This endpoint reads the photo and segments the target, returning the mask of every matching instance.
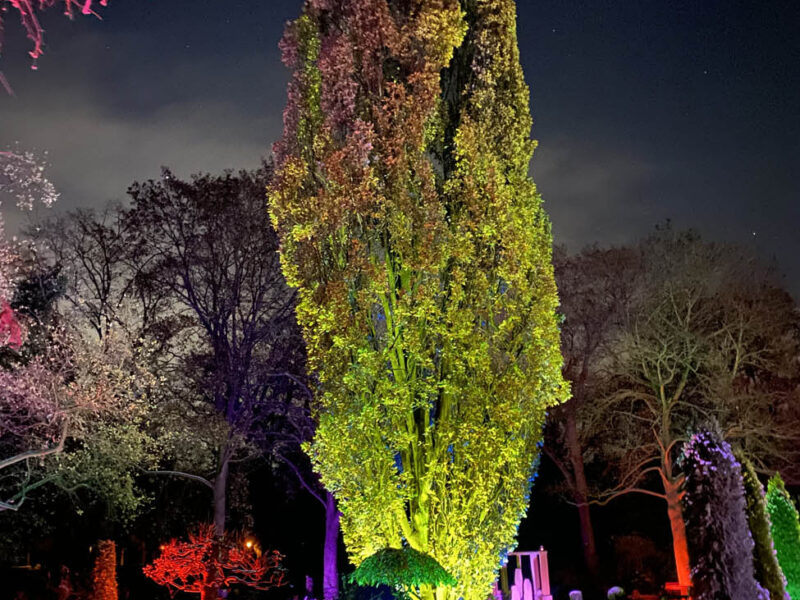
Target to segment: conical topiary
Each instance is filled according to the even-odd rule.
[[[692,435],[683,448],[683,463],[686,476],[684,510],[692,569],[693,599],[698,600],[767,600],[768,594],[755,579],[753,565],[753,542],[747,522],[745,497],[740,467],[733,455],[730,445],[722,439],[717,427],[713,426]]]
[[[771,531],[779,565],[786,578],[787,584],[787,590],[792,600],[800,600],[800,521],[797,510],[785,487],[784,482],[777,472],[769,481],[766,498],[768,511],[771,521]]]
[[[745,458],[740,458],[747,510],[748,522],[754,543],[754,567],[756,578],[769,593],[771,600],[786,600],[786,581],[777,559],[771,532],[771,523],[767,508],[764,488],[759,480],[751,462]]]

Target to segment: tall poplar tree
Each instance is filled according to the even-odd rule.
[[[550,225],[528,171],[532,150],[529,98],[519,61],[514,0],[306,0],[302,15],[288,27],[282,46],[284,61],[293,71],[284,118],[284,136],[275,148],[276,173],[271,192],[272,220],[278,232],[284,272],[299,292],[297,316],[306,340],[310,367],[318,375],[318,430],[308,450],[323,481],[337,498],[345,544],[356,565],[382,547],[409,546],[433,556],[458,579],[457,587],[436,589],[436,598],[485,599],[505,552],[514,546],[517,527],[525,512],[546,409],[565,398],[556,314],[557,299],[552,269]]]

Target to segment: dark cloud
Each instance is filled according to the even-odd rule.
[[[659,168],[641,157],[621,149],[612,150],[590,140],[576,140],[568,138],[557,138],[551,141],[541,142],[533,160],[533,174],[554,226],[554,235],[559,243],[564,244],[574,250],[591,241],[616,244],[625,243],[638,236],[640,231],[651,227],[653,222],[663,218],[647,199],[645,190],[659,175]]]
[[[47,154],[49,176],[62,195],[56,210],[101,206],[110,200],[122,199],[128,186],[134,181],[158,176],[163,165],[183,176],[202,171],[217,172],[227,168],[255,168],[269,152],[272,141],[279,136],[286,75],[275,53],[234,56],[181,52],[160,56],[158,45],[141,44],[142,33],[97,31],[67,39],[35,73],[18,63],[7,73],[17,95],[0,97],[0,143]],[[6,205],[10,230],[20,221],[20,215]],[[120,69],[119,60],[129,55],[140,59]]]
[[[278,131],[280,122],[266,113],[258,116],[242,112],[237,105],[229,102],[189,100],[173,103],[132,118],[105,111],[102,106],[75,90],[67,96],[68,102],[41,110],[39,106],[20,103],[0,118],[4,130],[12,140],[20,140],[27,148],[48,149],[51,177],[62,193],[64,202],[70,207],[101,202],[121,195],[133,180],[158,176],[160,165],[167,165],[182,174],[198,171],[217,171],[225,168],[254,167],[267,152],[269,135]],[[34,134],[27,130],[27,126],[34,119],[39,127]]]

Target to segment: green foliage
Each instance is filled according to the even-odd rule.
[[[784,600],[786,593],[786,582],[778,562],[772,538],[770,517],[767,508],[764,489],[757,475],[751,462],[745,458],[740,458],[747,510],[748,522],[754,544],[754,565],[756,578],[765,589],[769,592],[771,600]]]
[[[271,191],[271,215],[281,242],[282,267],[290,284],[298,288],[297,318],[305,337],[310,368],[319,376],[319,424],[314,442],[307,449],[325,486],[336,495],[345,543],[356,565],[381,548],[409,546],[432,556],[459,580],[455,590],[440,593],[483,600],[495,579],[502,552],[514,546],[517,526],[527,509],[529,487],[546,409],[565,399],[568,390],[562,379],[549,222],[527,168],[533,151],[528,89],[524,82],[517,49],[515,4],[512,0],[397,2],[362,0],[324,2],[308,0],[302,17],[290,26],[282,46],[286,64],[293,69],[283,138],[276,146],[276,172]]]
[[[80,508],[98,502],[106,509],[106,516],[125,523],[135,516],[149,500],[135,481],[142,468],[153,468],[159,457],[154,441],[147,431],[147,420],[152,407],[152,395],[161,382],[143,364],[143,349],[133,350],[127,337],[112,330],[104,340],[85,340],[76,333],[60,331],[44,356],[37,357],[26,366],[3,372],[0,412],[6,418],[0,421],[0,455],[3,459],[0,493],[7,511],[27,510],[28,502],[36,497],[55,493],[75,500]],[[31,457],[26,460],[15,460],[18,456]],[[39,431],[37,436],[22,434]]]
[[[800,523],[797,510],[791,498],[786,490],[785,485],[780,475],[776,473],[769,481],[766,495],[767,507],[771,522],[771,531],[779,565],[786,578],[787,584],[787,591],[792,600],[800,600]]]
[[[363,561],[351,576],[351,581],[362,586],[377,586],[383,584],[399,590],[410,591],[426,585],[433,586],[445,585],[450,586],[456,585],[457,580],[432,557],[407,546],[400,549],[392,548],[382,549]]]
[[[85,490],[90,492],[86,500],[101,501],[105,508],[107,517],[126,524],[146,507],[151,498],[138,486],[137,478],[140,468],[154,467],[155,458],[152,453],[155,446],[154,441],[143,431],[140,419],[131,422],[121,423],[97,421],[94,425],[94,429],[75,450],[57,455],[49,472],[54,484],[69,492]]]

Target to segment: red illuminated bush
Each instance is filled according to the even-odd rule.
[[[203,600],[217,598],[217,590],[237,584],[245,585],[260,590],[264,590],[283,585],[285,572],[281,566],[282,555],[276,551],[261,554],[257,547],[245,542],[242,536],[215,537],[213,525],[205,524],[189,534],[188,541],[174,539],[162,547],[161,554],[151,564],[144,567],[144,574],[155,582],[168,588],[172,594],[178,591],[200,594]]]

